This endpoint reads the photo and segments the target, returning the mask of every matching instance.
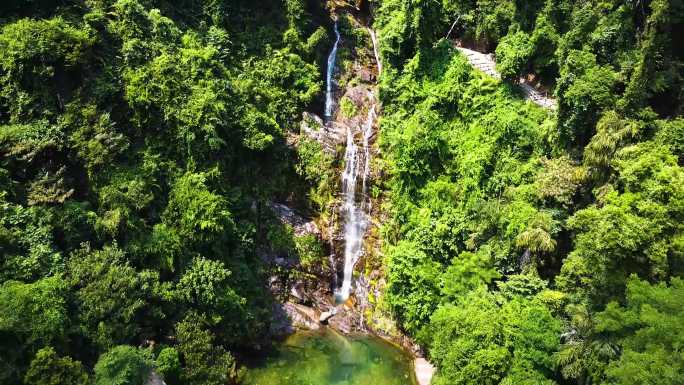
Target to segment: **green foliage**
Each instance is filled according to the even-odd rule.
[[[593,134],[593,128],[598,120],[601,111],[605,110],[615,103],[616,99],[614,92],[616,81],[616,75],[609,67],[597,65],[595,54],[585,51],[571,50],[562,64],[556,93],[560,96],[559,109],[559,120],[562,138],[567,144],[585,146]]]
[[[405,241],[399,243],[390,250],[390,256],[387,264],[388,276],[387,299],[394,312],[407,330],[412,333],[416,333],[426,322],[439,303],[439,288],[437,284],[440,271],[438,263],[429,260],[423,251],[418,250],[415,244]]]
[[[519,31],[517,33],[507,35],[502,38],[496,49],[496,67],[503,79],[516,80],[525,72],[526,66],[532,53],[533,46],[530,41],[530,37],[525,32]]]
[[[5,281],[0,288],[0,331],[21,338],[22,343],[31,344],[48,343],[54,339],[58,339],[63,336],[69,323],[64,295],[66,288],[65,282],[59,277],[50,277],[30,284],[14,281]]]
[[[147,340],[171,344],[157,355],[156,367],[169,383],[222,385],[238,381],[239,369],[231,351],[265,339],[272,304],[260,253],[269,249],[300,260],[305,267],[319,265],[325,250],[314,236],[295,237],[291,228],[261,222],[262,203],[288,199],[325,213],[336,192],[335,158],[317,142],[302,134],[295,152],[288,147],[304,110],[321,97],[320,69],[331,40],[322,22],[324,3],[298,0],[253,2],[238,1],[90,0],[85,2],[9,0],[0,5],[0,297],[0,383],[85,383],[95,361],[95,384],[141,384],[153,364],[151,353],[131,347]],[[681,277],[684,267],[682,141],[682,5],[675,1],[481,0],[388,0],[371,4],[383,65],[380,94],[383,108],[379,141],[383,179],[374,192],[382,201],[387,305],[404,330],[424,343],[439,368],[436,383],[543,384],[562,380],[584,384],[678,383],[681,369]],[[501,83],[473,70],[444,36],[453,24],[449,38],[495,53],[505,80],[532,71],[555,96],[559,107],[555,114],[523,101],[510,82]],[[368,35],[342,14],[339,24],[352,44],[368,44]],[[343,49],[339,59],[350,64],[352,49]],[[343,101],[343,114],[357,114]]]
[[[49,344],[57,353],[42,353],[28,381],[72,381],[61,375],[76,368],[69,356],[84,363],[83,372],[91,372],[99,356],[115,345],[138,345],[145,341],[163,341],[182,355],[176,359],[162,355],[169,383],[183,383],[190,370],[186,352],[181,351],[175,326],[190,313],[202,314],[218,358],[233,365],[229,351],[267,336],[272,300],[264,288],[265,269],[257,251],[267,246],[266,230],[249,207],[311,188],[313,202],[302,198],[301,205],[324,207],[331,198],[335,179],[331,169],[333,158],[314,148],[300,158],[285,141],[298,126],[302,112],[321,96],[320,68],[330,38],[321,22],[325,4],[299,1],[151,1],[143,0],[33,1],[11,0],[0,5],[0,298],[0,384],[19,385],[26,376],[38,350]],[[313,261],[321,251],[317,243],[306,238],[298,246],[305,259]],[[296,175],[302,163],[306,163],[306,178]],[[212,375],[216,383],[225,383],[226,376]]]
[[[167,384],[173,385],[180,384],[179,379],[182,368],[178,351],[172,347],[164,347],[159,353],[155,361],[155,371],[162,376],[162,377]]]
[[[674,155],[681,159],[684,153],[684,119],[680,117],[680,118],[669,120],[658,121],[659,128],[655,138],[656,142],[668,147],[672,153]]]
[[[120,345],[114,347],[99,357],[94,369],[94,385],[143,385],[147,379],[152,368],[152,360],[149,352],[127,345]]]
[[[625,306],[621,306],[616,302],[609,303],[604,311],[598,314],[598,330],[616,337],[620,342],[623,349],[619,360],[612,362],[607,369],[608,378],[618,384],[648,384],[652,383],[675,384],[679,382],[683,366],[681,347],[680,326],[684,320],[684,281],[680,278],[673,278],[670,284],[660,283],[654,286],[633,276],[628,279],[626,292],[627,300]]]
[[[553,384],[552,377],[554,363],[552,355],[559,343],[560,322],[554,318],[547,308],[537,300],[517,297],[498,305],[495,297],[484,290],[478,290],[463,298],[457,306],[451,305],[441,306],[433,315],[425,335],[429,336],[427,342],[431,358],[435,360],[439,368],[439,375],[435,382],[439,384],[470,384],[475,377],[480,382],[487,384],[517,384],[521,383],[538,384]]]
[[[41,277],[61,272],[64,264],[62,253],[56,247],[51,222],[53,218],[52,212],[41,207],[25,207],[5,201],[2,205],[2,214],[0,218],[0,222],[6,231],[7,240],[3,248],[5,253],[0,274],[4,280],[24,280],[28,281],[35,280]]]
[[[52,347],[46,347],[39,350],[32,361],[24,379],[25,385],[85,385],[89,384],[89,380],[88,375],[79,361],[75,361],[69,357],[59,357]]]
[[[117,129],[108,112],[98,112],[96,105],[82,106],[76,102],[68,105],[68,111],[60,118],[60,126],[65,130],[73,130],[70,140],[72,146],[83,160],[91,177],[97,177],[97,171],[114,161],[118,155],[124,152],[129,145],[128,138]]]
[[[314,267],[319,268],[327,266],[329,260],[326,258],[323,242],[314,234],[305,234],[307,235],[298,236],[294,238],[296,252],[299,257],[301,265],[305,268],[309,269]]]
[[[321,209],[325,208],[333,198],[334,190],[336,186],[336,182],[334,174],[334,157],[324,151],[320,143],[303,135],[297,147],[298,162],[295,166],[296,172],[310,183],[309,198],[313,202]]]
[[[500,273],[493,268],[493,262],[490,254],[488,254],[486,248],[482,248],[475,253],[469,252],[463,252],[456,258],[452,262],[447,268],[442,277],[443,282],[442,293],[448,300],[455,301],[473,290],[488,286],[492,281],[501,277]]]
[[[541,159],[543,168],[537,176],[535,182],[535,186],[537,195],[540,199],[551,200],[565,207],[571,206],[576,195],[582,184],[587,179],[587,172],[585,167],[578,165],[566,156],[552,159]],[[587,156],[587,152],[585,152],[585,157]],[[585,164],[589,163],[585,161]]]
[[[97,41],[89,29],[80,28],[69,23],[60,17],[44,20],[20,19],[13,23],[3,25],[0,34],[0,50],[3,54],[0,64],[4,74],[0,80],[0,98],[13,123],[26,118],[39,118],[42,114],[51,115],[55,113],[63,90],[59,88],[56,79],[66,76],[65,71],[76,67],[84,61],[90,48]]]
[[[650,13],[646,20],[646,24],[640,44],[639,50],[635,53],[636,61],[620,104],[627,110],[640,108],[648,104],[652,105],[657,108],[662,100],[667,105],[665,109],[675,108],[681,114],[682,110],[681,89],[684,79],[677,67],[681,66],[681,56],[677,57],[679,49],[675,48],[677,43],[672,39],[673,31],[684,19],[684,11],[679,3],[660,0],[649,3]]]
[[[684,19],[683,7],[668,1],[630,2],[556,0],[510,1],[467,0],[419,4],[387,0],[380,4],[375,20],[384,67],[381,82],[383,113],[379,140],[388,174],[386,207],[389,217],[382,230],[387,258],[387,305],[406,332],[419,337],[439,369],[435,383],[538,384],[561,382],[584,384],[674,383],[681,366],[672,327],[682,322],[676,306],[683,266],[681,175],[682,49],[672,38]],[[523,103],[511,82],[500,83],[473,70],[439,35],[421,34],[424,24],[439,27],[464,46],[496,54],[498,71],[509,81],[529,72],[554,94],[559,106],[554,114]]]
[[[162,216],[163,223],[175,229],[182,238],[192,241],[206,241],[218,234],[225,236],[229,235],[234,225],[227,207],[227,201],[224,197],[210,190],[207,184],[212,173],[194,173],[188,172],[177,178],[173,184],[169,193],[169,202]]]
[[[182,383],[192,385],[223,385],[234,379],[236,375],[235,362],[231,354],[221,347],[214,345],[215,336],[205,327],[203,318],[195,314],[191,314],[176,325],[176,333],[178,337],[178,350],[182,357],[186,368],[182,376]]]
[[[107,348],[119,344],[135,341],[142,329],[142,320],[147,317],[160,315],[154,303],[156,294],[152,288],[158,279],[156,272],[148,271],[139,272],[129,264],[123,251],[115,246],[106,247],[101,250],[92,250],[87,245],[71,254],[68,265],[68,280],[74,291],[82,333],[88,337],[101,348]]]
[[[0,382],[10,384],[19,383],[20,379],[24,377],[24,371],[28,369],[30,361],[39,348],[48,344],[61,344],[65,342],[71,325],[68,312],[67,295],[67,285],[61,277],[47,277],[32,283],[26,283],[8,280],[0,284],[0,357]]]
[[[348,118],[351,118],[357,115],[358,111],[357,112],[357,107],[352,100],[346,97],[344,97],[340,102],[340,109],[344,116]]]
[[[222,262],[199,257],[193,259],[192,263],[180,278],[176,288],[177,295],[192,308],[205,312],[211,322],[221,327],[223,331],[222,335],[224,341],[235,343],[243,340],[252,335],[251,327],[257,327],[253,322],[252,315],[248,313],[247,300],[239,295],[231,286],[232,282],[229,278],[231,273]]]
[[[677,165],[673,156],[664,148],[649,142],[645,142],[625,148],[618,152],[613,162],[620,191],[609,188],[600,199],[600,205],[594,205],[579,211],[567,223],[577,234],[574,248],[564,265],[558,280],[560,285],[567,290],[583,292],[603,299],[618,295],[623,291],[626,278],[632,273],[655,279],[665,279],[671,276],[681,274],[682,264],[682,252],[679,240],[681,228],[676,219],[681,217],[683,193],[682,168]]]

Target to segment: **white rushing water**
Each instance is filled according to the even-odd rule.
[[[330,53],[328,57],[327,63],[326,86],[325,115],[328,120],[332,117],[334,106],[334,96],[333,91],[334,81],[333,77],[335,70],[336,59],[338,47],[340,40],[340,34],[338,30],[338,25],[336,20],[334,26],[334,31],[336,36],[336,40]]]
[[[355,142],[353,128],[348,126],[346,148],[344,157],[345,163],[345,168],[342,174],[342,185],[343,203],[341,212],[344,222],[344,268],[342,285],[335,293],[335,298],[338,303],[346,302],[350,294],[352,282],[353,268],[363,252],[363,240],[369,222],[370,206],[370,199],[368,195],[368,179],[370,175],[370,143],[373,133],[373,126],[376,118],[375,105],[373,94],[368,92],[369,108],[367,117],[362,127],[363,142],[361,150]],[[361,176],[361,194],[357,194],[358,181]]]
[[[373,46],[373,50],[377,66],[378,76],[379,78],[381,74],[382,72],[382,63],[381,63],[379,54],[378,50],[378,46],[377,37],[375,32],[372,28],[368,28],[368,31],[371,37],[372,42]]]
[[[342,188],[342,199],[340,213],[344,231],[344,263],[342,284],[335,291],[335,299],[337,303],[343,303],[349,298],[351,290],[354,266],[363,252],[363,239],[368,226],[370,213],[370,199],[368,193],[368,181],[370,173],[370,142],[373,136],[374,123],[377,118],[375,108],[375,97],[372,91],[368,91],[367,98],[368,112],[365,121],[360,125],[351,125],[347,127],[346,147],[344,157],[345,167],[341,176]],[[326,119],[329,123],[335,110],[333,89],[335,84],[334,76],[336,59],[340,38],[337,21],[335,21],[334,28],[336,40],[328,57],[327,66],[325,112]],[[361,136],[360,145],[355,142],[357,132]],[[337,287],[337,274],[333,284]],[[375,36],[373,32],[372,37],[375,45]],[[360,184],[361,190],[357,191]]]

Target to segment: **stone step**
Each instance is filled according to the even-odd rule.
[[[462,47],[456,47],[459,51],[463,53],[472,66],[481,71],[495,78],[500,79],[500,75],[495,67],[496,63],[492,56]],[[554,109],[558,108],[555,99],[554,99],[542,94],[538,91],[529,85],[522,83],[520,85],[523,91],[525,98],[545,108]]]

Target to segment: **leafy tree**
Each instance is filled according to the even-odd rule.
[[[89,380],[88,375],[83,366],[79,361],[75,361],[69,357],[59,357],[52,347],[46,347],[39,350],[32,361],[29,369],[24,378],[25,385],[37,385],[41,384],[50,385],[85,385],[89,384]]]
[[[562,138],[567,144],[585,146],[593,134],[593,129],[601,113],[615,103],[616,99],[614,92],[616,81],[616,75],[609,67],[597,65],[595,54],[586,51],[572,50],[561,64],[558,85],[556,92],[559,98],[559,120]]]
[[[609,171],[612,159],[618,149],[624,146],[637,137],[643,129],[638,122],[630,121],[623,119],[614,111],[608,111],[601,117],[596,126],[596,133],[585,148],[584,155],[584,164],[590,167],[594,174],[599,177]]]
[[[502,78],[517,81],[518,77],[523,75],[532,52],[533,48],[529,37],[525,32],[519,31],[517,33],[507,35],[502,38],[496,49],[497,69],[501,74]]]
[[[211,322],[219,325],[223,331],[224,340],[232,342],[242,341],[252,335],[257,330],[250,330],[252,316],[246,307],[248,301],[239,295],[230,285],[231,271],[227,269],[222,262],[205,259],[200,257],[194,259],[191,265],[182,275],[177,285],[176,289],[178,296],[192,308],[197,309],[208,315]]]
[[[390,252],[390,258],[388,262],[388,278],[387,297],[396,315],[409,332],[416,333],[427,321],[439,302],[439,289],[437,285],[440,268],[438,263],[430,260],[415,244],[405,240],[396,245]]]
[[[662,279],[681,273],[681,254],[678,238],[679,227],[673,219],[680,217],[681,185],[682,171],[668,151],[652,143],[646,142],[625,148],[619,152],[613,163],[618,175],[618,182],[623,193],[610,188],[601,199],[601,206],[591,206],[576,213],[568,222],[569,226],[577,231],[576,246],[565,262],[558,280],[562,288],[588,294],[600,302],[623,291],[626,279],[632,272],[655,279]]]
[[[149,352],[127,345],[120,345],[114,347],[101,355],[96,364],[94,370],[94,381],[95,385],[143,385],[147,379],[152,368],[152,360]]]
[[[630,274],[654,283],[669,282],[682,274],[680,176],[682,160],[679,136],[682,99],[679,74],[671,69],[683,63],[671,37],[682,16],[682,7],[666,2],[637,3],[564,1],[498,2],[468,0],[426,4],[424,13],[416,13],[403,1],[382,2],[375,17],[384,65],[381,82],[383,109],[379,142],[388,177],[387,210],[390,219],[383,224],[388,284],[386,302],[409,334],[418,335],[439,367],[438,383],[550,383],[561,378],[579,383],[629,383],[628,376],[636,376],[636,357],[660,367],[665,383],[680,367],[664,353],[642,347],[624,355],[624,341],[639,334],[633,327],[608,332],[597,313],[613,300],[623,304]],[[510,84],[496,82],[476,71],[438,35],[427,45],[417,44],[416,26],[425,21],[442,26],[460,45],[497,54],[498,70],[510,80],[530,71],[558,98],[558,113],[546,113],[529,104],[520,103]],[[535,342],[545,356],[516,361],[511,345],[500,342],[511,329],[501,315],[512,303],[543,307],[555,331],[546,335],[551,343]],[[517,336],[534,339],[543,329],[525,326]],[[656,370],[645,369],[642,382],[658,383]]]
[[[7,232],[7,240],[5,244],[5,251],[0,259],[2,266],[0,270],[0,277],[6,280],[19,280],[32,281],[48,275],[57,274],[64,270],[64,256],[58,249],[55,241],[53,225],[54,218],[53,211],[40,207],[26,207],[4,201],[0,221]]]
[[[335,180],[333,172],[332,172],[335,160],[333,156],[325,152],[321,144],[307,136],[302,136],[297,147],[298,162],[295,166],[296,172],[310,183],[312,187],[309,191],[309,199],[316,204],[319,208],[324,209],[327,203],[333,199],[335,184]]]
[[[178,350],[182,357],[185,364],[185,370],[182,377],[182,383],[194,385],[223,385],[235,379],[236,371],[234,357],[221,346],[214,345],[215,336],[206,328],[204,318],[196,314],[189,314],[185,319],[176,325],[176,333],[178,337]]]
[[[0,381],[10,384],[19,383],[30,360],[39,347],[52,343],[64,343],[67,339],[67,335],[70,323],[66,298],[67,287],[62,278],[56,276],[42,279],[33,283],[24,283],[16,281],[5,281],[0,286],[0,354],[2,358],[0,362]]]
[[[619,360],[612,362],[606,371],[610,380],[617,384],[677,384],[681,379],[682,366],[681,337],[679,327],[684,319],[684,282],[680,277],[673,278],[669,285],[663,282],[653,285],[639,279],[633,275],[628,280],[626,293],[627,299],[625,306],[621,306],[616,302],[609,303],[604,311],[597,315],[598,321],[597,329],[618,338],[623,348]]]
[[[172,385],[179,384],[179,378],[182,370],[179,353],[174,347],[164,347],[159,353],[155,361],[155,369],[163,378],[165,382]]]
[[[609,362],[615,359],[618,353],[618,346],[603,336],[598,332],[596,316],[592,314],[586,305],[578,304],[569,304],[566,310],[569,320],[569,329],[562,335],[563,343],[557,355],[557,360],[562,376],[567,379],[574,379],[579,383],[603,383],[606,379],[605,370]]]
[[[234,224],[228,209],[228,203],[224,197],[212,191],[207,184],[212,175],[208,173],[194,173],[188,172],[175,180],[170,192],[168,204],[161,217],[164,223],[175,228],[179,236],[190,241],[211,241],[218,238],[227,236],[226,232],[231,231]]]
[[[564,207],[570,207],[573,203],[575,196],[579,191],[588,174],[586,168],[578,165],[566,156],[553,159],[542,159],[543,169],[540,171],[535,180],[537,196],[541,199],[547,200],[552,200],[560,204]],[[585,157],[587,156],[585,151]]]
[[[451,265],[447,268],[442,277],[444,287],[442,288],[442,292],[445,297],[454,301],[471,291],[488,285],[495,279],[500,278],[500,273],[493,268],[492,258],[487,252],[487,248],[482,248],[475,253],[469,252],[463,252],[458,257],[453,260]]]
[[[30,284],[14,281],[5,281],[0,288],[0,331],[20,338],[23,344],[35,344],[46,343],[64,336],[69,320],[66,307],[65,292],[67,288],[63,279],[59,277],[49,277]]]
[[[457,306],[451,304],[440,307],[431,318],[429,327],[423,335],[429,347],[430,357],[436,361],[439,369],[436,384],[470,384],[474,378],[485,384],[498,384],[531,383],[554,384],[551,379],[554,364],[552,354],[558,348],[559,340],[560,322],[554,318],[547,308],[537,300],[529,300],[518,296],[497,306],[495,296],[481,289],[464,296]]]
[[[263,337],[272,305],[262,283],[265,272],[256,252],[268,243],[259,218],[250,209],[252,202],[275,201],[292,192],[320,186],[320,208],[330,199],[334,182],[331,157],[314,178],[304,182],[295,172],[296,156],[284,139],[297,129],[302,112],[321,95],[320,63],[327,53],[328,36],[320,22],[324,5],[298,1],[262,3],[210,1],[89,0],[84,2],[14,0],[3,3],[0,24],[0,211],[0,357],[0,383],[21,384],[35,357],[35,369],[27,381],[81,381],[73,357],[82,362],[87,373],[100,354],[119,344],[137,345],[145,340],[169,343],[180,351],[174,325],[188,313],[206,311],[211,338],[234,347]],[[187,349],[176,359],[162,355],[168,377],[185,383]],[[299,243],[301,254],[312,259],[319,246],[306,239]],[[47,345],[54,346],[56,354],[42,351],[38,361],[36,352]],[[222,347],[220,353],[233,360],[227,349]],[[195,345],[197,352],[214,348]],[[302,193],[302,206],[311,205]]]
[[[150,271],[139,272],[129,264],[123,251],[115,245],[106,247],[101,250],[92,250],[87,244],[71,255],[68,265],[68,280],[74,290],[82,333],[89,338],[100,348],[107,348],[118,344],[136,341],[151,316],[163,317],[155,303],[159,300],[154,290],[158,278],[158,273]]]
[[[87,28],[82,29],[67,22],[64,18],[56,17],[51,19],[43,20],[21,19],[3,26],[0,32],[0,49],[3,53],[0,66],[5,74],[0,81],[0,99],[6,108],[13,123],[18,123],[25,118],[39,118],[42,113],[53,115],[65,96],[63,90],[57,87],[57,81],[67,75],[66,70],[76,67],[84,61],[90,48],[97,41]]]

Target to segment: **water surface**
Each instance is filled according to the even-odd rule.
[[[287,339],[268,357],[248,370],[245,384],[250,385],[415,385],[412,360],[405,352],[379,338],[370,336],[346,337],[330,330],[310,332],[298,332]]]

